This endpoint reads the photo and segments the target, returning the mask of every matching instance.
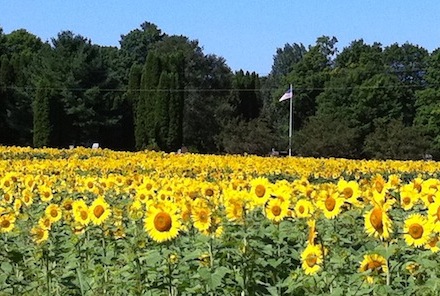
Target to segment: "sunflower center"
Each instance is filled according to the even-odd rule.
[[[429,194],[427,197],[427,199],[429,202],[430,203],[434,203],[434,201],[433,194]]]
[[[375,184],[375,188],[379,193],[382,192],[383,188],[384,188],[384,184],[381,182],[377,181]]]
[[[206,223],[208,220],[209,216],[207,212],[203,210],[199,212],[199,220],[204,223]]]
[[[157,214],[154,219],[154,225],[157,230],[161,232],[165,232],[170,230],[172,226],[172,222],[171,217],[168,213],[162,212],[161,212]]]
[[[342,192],[346,199],[351,198],[353,196],[353,192],[354,193],[352,188],[348,187],[347,187],[343,189],[343,192]]]
[[[409,205],[411,201],[410,197],[404,197],[402,201],[404,205]]]
[[[298,210],[300,214],[303,214],[305,211],[304,206],[301,205]]]
[[[87,220],[88,216],[88,212],[85,210],[81,210],[80,215],[81,219],[83,220]]]
[[[317,256],[314,254],[308,254],[305,260],[307,264],[310,267],[314,267],[312,266],[316,265],[317,261]]]
[[[88,188],[91,189],[94,187],[94,183],[92,182],[88,182],[87,185]]]
[[[437,220],[440,221],[440,205],[437,210]]]
[[[424,231],[423,226],[417,223],[416,223],[409,225],[409,229],[408,231],[412,238],[417,239],[421,238],[423,234]]]
[[[45,198],[49,198],[50,197],[50,193],[47,191],[43,193],[43,194]]]
[[[382,264],[378,261],[370,261],[372,262],[368,262],[367,266],[367,270],[375,271],[379,271],[380,272],[382,268]]]
[[[10,221],[6,219],[2,221],[0,225],[1,225],[1,228],[9,228],[11,223],[10,222]]]
[[[52,209],[50,212],[51,217],[55,218],[56,217],[58,216],[58,211],[56,209]]]
[[[205,195],[208,196],[213,196],[214,195],[214,191],[211,189],[209,188],[205,190]]]
[[[67,212],[68,211],[72,210],[72,205],[69,201],[68,203],[65,203],[64,208]]]
[[[330,196],[329,198],[328,196],[325,202],[325,206],[328,211],[333,211],[335,207],[336,203],[336,200],[332,197]]]
[[[435,237],[431,239],[428,243],[430,247],[434,248],[437,244],[438,240],[439,242],[438,237]]]
[[[94,208],[93,212],[96,218],[100,218],[102,214],[103,214],[105,210],[103,206],[102,205],[98,205]]]
[[[153,186],[151,185],[153,184],[148,183],[147,185],[146,183],[146,188],[147,190],[151,190]]]
[[[417,183],[416,184],[415,182],[414,187],[416,190],[416,191],[420,193],[422,189],[422,188],[421,184]]]
[[[281,207],[277,205],[276,205],[272,207],[271,210],[273,215],[275,216],[279,216],[281,213]]]
[[[262,185],[257,185],[255,189],[255,194],[258,195],[256,196],[260,198],[264,196],[266,191],[266,188]]]
[[[382,210],[379,208],[375,208],[372,212],[370,216],[370,222],[376,231],[381,232],[383,229],[382,214]]]

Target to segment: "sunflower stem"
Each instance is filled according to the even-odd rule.
[[[390,273],[389,262],[388,249],[388,245],[390,244],[386,241],[385,243],[385,247],[387,256],[386,261],[387,268],[386,277],[386,285],[389,286],[390,286],[390,278],[391,280]]]

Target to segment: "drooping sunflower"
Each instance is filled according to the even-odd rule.
[[[385,208],[377,205],[372,209],[366,213],[364,217],[365,225],[365,230],[369,236],[373,236],[382,240],[388,240],[392,231],[392,221],[387,214],[388,204],[385,204]]]
[[[405,220],[404,225],[404,238],[406,242],[409,246],[419,247],[425,245],[429,240],[430,236],[433,232],[434,226],[427,218],[418,213],[416,213],[411,215]]]
[[[92,223],[96,225],[101,225],[111,214],[111,210],[109,205],[105,200],[103,196],[100,196],[94,200],[89,208],[89,215]]]
[[[0,216],[0,233],[6,233],[12,231],[15,225],[16,218],[14,214],[12,213],[8,213],[10,214],[4,214]]]
[[[31,232],[34,243],[40,244],[48,239],[49,234],[49,230],[41,227],[40,226],[36,226],[31,229]]]
[[[54,223],[58,221],[62,218],[62,211],[60,207],[56,204],[50,204],[45,210],[45,215],[50,219],[51,223]]]
[[[283,220],[288,214],[289,207],[289,203],[287,200],[283,200],[279,198],[274,198],[269,200],[265,207],[265,211],[264,212],[267,218],[273,222],[277,223]]]
[[[424,245],[425,249],[429,249],[434,253],[438,253],[436,252],[440,251],[439,243],[439,239],[438,234],[434,234],[436,235],[430,237],[427,243]]]
[[[321,269],[321,265],[323,261],[323,259],[322,246],[318,244],[319,245],[308,245],[304,250],[301,255],[302,267],[306,275],[312,275],[316,273]]]
[[[364,255],[364,259],[360,263],[359,273],[360,272],[365,272],[369,271],[370,273],[367,277],[367,282],[371,284],[372,283],[374,282],[374,276],[377,276],[382,275],[388,273],[388,267],[386,259],[382,256],[378,254],[367,254],[369,255]]]
[[[148,210],[144,225],[147,232],[150,237],[155,241],[160,243],[161,242],[168,241],[174,239],[178,234],[181,227],[181,223],[179,219],[179,216],[174,206],[150,206]]]
[[[304,199],[301,199],[297,201],[294,207],[295,216],[298,218],[310,218],[311,216],[314,212],[315,208],[312,202],[308,200]]]

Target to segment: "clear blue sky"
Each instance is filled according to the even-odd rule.
[[[242,69],[256,72],[264,75],[270,72],[276,50],[288,43],[302,43],[306,46],[314,44],[317,37],[324,35],[335,36],[339,41],[337,46],[340,51],[352,41],[361,38],[367,43],[379,42],[386,46],[396,42],[400,44],[407,42],[421,46],[430,51],[440,47],[440,1],[436,0],[336,0],[332,1],[322,0],[253,0],[160,0],[90,0],[86,1],[60,0],[0,0],[0,25],[7,34],[17,29],[23,28],[36,35],[44,41],[48,41],[64,30],[69,30],[88,38],[94,43],[101,45],[119,46],[120,36],[137,28],[145,21],[152,22],[169,35],[182,35],[198,40],[206,54],[211,53],[224,57],[232,70]]]

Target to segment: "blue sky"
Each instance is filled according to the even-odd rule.
[[[337,46],[340,51],[352,41],[361,38],[367,43],[379,42],[386,46],[397,42],[401,44],[408,42],[421,46],[431,51],[440,47],[440,1],[436,0],[357,0],[339,0],[331,1],[305,0],[301,1],[287,0],[185,0],[176,1],[138,0],[91,0],[87,1],[55,0],[0,0],[0,25],[6,34],[23,27],[46,42],[63,30],[69,30],[88,38],[95,44],[118,46],[121,34],[127,34],[145,21],[152,22],[169,35],[182,35],[198,40],[205,53],[211,53],[224,57],[232,70],[244,69],[264,75],[270,72],[276,50],[288,43],[302,43],[306,46],[314,44],[317,37],[324,35],[335,36],[339,41]]]

